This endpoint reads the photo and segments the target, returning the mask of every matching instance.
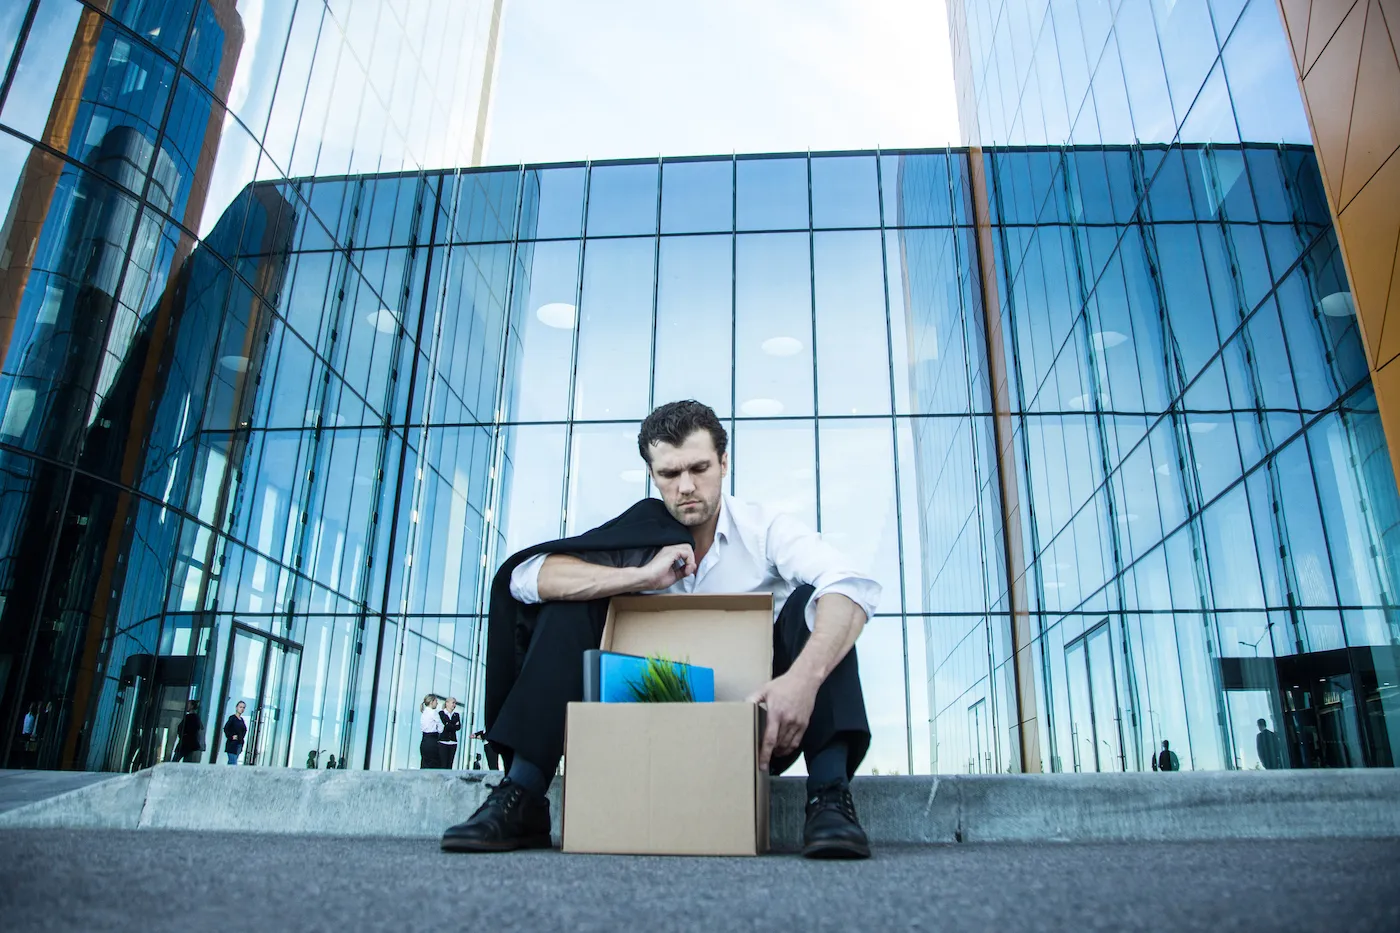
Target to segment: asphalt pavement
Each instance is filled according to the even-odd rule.
[[[866,863],[809,862],[788,854],[742,859],[602,857],[543,852],[485,856],[444,854],[430,841],[138,830],[0,830],[0,927],[11,933],[34,930],[169,931],[294,931],[623,930],[953,930],[1400,930],[1400,840],[1339,840],[1126,844],[976,844],[882,848]]]

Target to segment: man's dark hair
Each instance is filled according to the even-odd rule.
[[[643,422],[638,437],[639,450],[643,459],[650,465],[649,448],[653,443],[664,442],[678,447],[695,431],[703,429],[710,433],[717,455],[723,456],[727,448],[727,433],[711,407],[691,399],[663,404],[652,411]]]

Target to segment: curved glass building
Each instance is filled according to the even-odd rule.
[[[453,4],[455,29],[480,55],[443,57],[442,20],[415,20],[397,4],[300,3],[279,21],[244,22],[237,4],[193,3],[185,14],[42,0],[0,17],[0,39],[13,45],[0,114],[0,183],[13,182],[0,279],[6,345],[0,393],[0,739],[8,765],[129,770],[169,759],[186,701],[200,700],[209,762],[222,760],[217,728],[239,700],[253,729],[243,765],[387,768],[416,766],[417,701],[429,691],[464,699],[468,732],[479,728],[485,598],[491,574],[517,548],[594,526],[650,492],[635,433],[653,404],[693,396],[713,406],[731,431],[731,492],[793,513],[872,571],[885,593],[857,648],[875,740],[863,769],[881,773],[1151,770],[1164,740],[1188,769],[1391,766],[1400,743],[1400,641],[1394,596],[1400,499],[1326,191],[1293,85],[1254,84],[1282,97],[1271,126],[1219,130],[1241,105],[1229,49],[1240,36],[1287,56],[1279,23],[1243,32],[1255,0],[1217,51],[1191,100],[1215,107],[1209,135],[1166,95],[1170,134],[971,138],[967,149],[761,155],[473,168],[481,149],[500,6]],[[1110,10],[1105,38],[1137,27]],[[993,41],[976,89],[1004,54]],[[464,742],[459,767],[475,765],[480,746]]]

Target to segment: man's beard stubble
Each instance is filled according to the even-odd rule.
[[[674,506],[669,502],[666,503],[669,512],[678,522],[688,527],[697,527],[704,524],[717,514],[719,507],[719,495],[712,501],[697,497],[694,501],[699,501],[704,507],[701,511],[688,513],[681,510],[678,504]]]

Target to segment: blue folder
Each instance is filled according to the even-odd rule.
[[[584,652],[584,700],[588,702],[600,702],[619,703],[634,702],[630,685],[640,682],[647,664],[648,658],[595,649]],[[695,702],[714,702],[714,669],[677,662],[671,662],[683,671],[689,680]]]

